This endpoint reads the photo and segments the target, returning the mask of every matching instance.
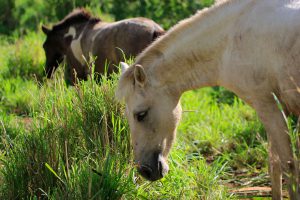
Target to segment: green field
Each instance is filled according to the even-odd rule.
[[[42,44],[45,38],[40,30],[33,31],[29,28],[24,35],[17,32],[0,36],[0,199],[160,199],[236,199],[240,197],[232,190],[256,186],[270,186],[268,174],[266,134],[253,109],[244,103],[233,94],[222,88],[206,88],[185,93],[181,100],[184,112],[178,131],[176,142],[169,157],[170,173],[160,181],[150,183],[137,174],[133,161],[129,130],[124,114],[124,106],[114,99],[114,90],[119,75],[115,74],[112,79],[103,78],[101,84],[96,84],[92,78],[73,87],[67,87],[64,80],[63,65],[51,80],[46,80],[43,69],[45,60]]]

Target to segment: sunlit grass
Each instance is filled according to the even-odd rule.
[[[6,44],[1,48],[0,53],[3,51],[5,56],[4,58],[0,56],[0,61],[3,60],[0,67],[1,76],[8,79],[10,78],[14,78],[18,77],[24,79],[33,79],[41,80],[43,76],[44,72],[43,68],[45,57],[44,53],[41,48],[43,43],[44,36],[42,34],[30,33],[29,34],[20,39],[15,40],[13,44]]]

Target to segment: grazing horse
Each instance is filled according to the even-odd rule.
[[[46,56],[46,73],[48,78],[51,78],[52,74],[63,60],[65,56],[66,60],[66,81],[74,84],[76,82],[76,78],[86,80],[90,70],[86,63],[89,62],[90,54],[96,57],[95,66],[95,72],[102,74],[107,70],[108,74],[116,70],[115,64],[117,64],[124,59],[123,51],[126,57],[135,56],[139,53],[158,37],[164,33],[164,30],[152,20],[145,18],[133,18],[111,23],[101,21],[99,18],[92,17],[90,13],[83,9],[76,9],[68,15],[61,21],[54,25],[52,29],[42,26],[43,31],[47,37],[43,46]],[[108,69],[105,69],[105,65],[110,62]]]
[[[135,63],[129,67],[126,63],[122,63],[123,70],[116,93],[117,99],[125,99],[126,107],[126,114],[131,131],[133,149],[139,172],[147,179],[154,181],[163,177],[168,171],[167,157],[176,135],[176,130],[181,114],[181,108],[179,100],[183,92],[194,89],[209,86],[222,86],[234,92],[242,99],[256,110],[267,132],[269,148],[269,160],[273,199],[282,199],[282,174],[286,180],[291,200],[300,200],[298,165],[293,155],[290,138],[284,116],[276,102],[280,101],[286,114],[291,113],[299,116],[300,112],[300,0],[230,0],[221,1],[215,5],[198,13],[190,18],[182,21],[151,45],[137,57]]]

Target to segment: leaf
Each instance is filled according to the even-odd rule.
[[[66,185],[65,183],[57,174],[48,163],[45,163],[46,168],[48,168],[50,172],[52,172],[62,183]]]

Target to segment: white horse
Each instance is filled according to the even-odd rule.
[[[122,62],[123,71],[116,94],[119,99],[125,99],[127,116],[131,130],[133,149],[139,172],[148,179],[153,181],[161,178],[168,172],[167,157],[175,137],[177,125],[180,119],[181,111],[179,100],[183,92],[197,88],[220,85],[234,92],[256,110],[268,133],[270,169],[273,199],[282,199],[282,173],[287,182],[291,200],[300,199],[298,177],[298,165],[294,158],[287,126],[283,114],[278,108],[274,95],[279,99],[286,113],[292,113],[299,116],[300,110],[300,0],[229,0],[220,2],[216,5],[200,12],[194,16],[181,22],[170,30],[167,34],[155,42],[136,58],[136,62],[130,67]]]

